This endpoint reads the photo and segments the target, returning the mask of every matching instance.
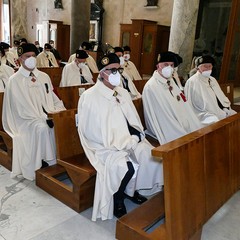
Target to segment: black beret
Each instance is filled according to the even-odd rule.
[[[91,43],[87,42],[82,42],[81,47],[83,50],[92,50],[92,47]]]
[[[8,43],[2,42],[0,44],[3,49],[8,49],[10,46]]]
[[[179,65],[178,62],[177,58],[175,53],[171,52],[162,52],[161,54],[160,52],[158,59],[158,63],[165,62],[172,62],[174,63],[174,67],[177,67]]]
[[[103,56],[98,63],[98,68],[100,72],[104,67],[105,67],[109,65],[115,63],[119,63],[120,65],[120,60],[118,56],[114,53],[110,53],[108,54]]]
[[[23,54],[27,52],[35,52],[36,56],[38,52],[36,46],[34,44],[30,43],[26,43],[26,44],[21,45],[17,48],[17,52],[19,57]]]
[[[128,51],[131,52],[131,48],[128,46],[124,46],[123,49],[124,51]]]
[[[76,58],[83,59],[85,59],[89,57],[87,53],[83,50],[76,50]]]
[[[114,51],[115,53],[118,52],[122,52],[123,53],[124,52],[123,48],[119,47],[114,47]]]
[[[48,49],[51,50],[52,48],[52,47],[49,43],[45,43],[44,48],[44,49]]]
[[[28,43],[26,39],[27,38],[22,38],[18,41],[20,41],[20,43]]]
[[[199,65],[209,63],[213,65],[215,64],[215,62],[214,58],[209,55],[204,55],[206,56],[202,56],[196,59],[196,66],[198,67]]]

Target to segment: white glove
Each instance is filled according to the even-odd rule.
[[[134,135],[131,135],[131,137],[129,143],[127,145],[127,149],[131,149],[135,150],[139,141],[139,140],[138,136]]]

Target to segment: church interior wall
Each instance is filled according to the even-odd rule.
[[[146,8],[147,2],[146,0],[133,0],[129,1],[125,0],[114,1],[110,0],[103,0],[103,6],[105,10],[103,17],[103,42],[107,42],[114,46],[119,45],[120,27],[120,23],[131,23],[131,19],[143,19],[155,21],[162,25],[171,26],[171,21],[173,4],[173,0],[162,0],[158,2],[158,8]],[[63,21],[63,23],[71,25],[71,0],[62,0],[63,9],[54,9],[54,0],[43,0],[39,1],[33,0],[12,0],[12,20],[16,20],[12,24],[12,30],[13,38],[27,37],[30,42],[34,42],[36,39],[36,25],[42,23],[42,21],[47,20]],[[25,15],[21,12],[27,13]]]

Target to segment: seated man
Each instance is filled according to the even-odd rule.
[[[51,81],[48,75],[40,71],[36,67],[36,58],[37,50],[34,44],[30,44],[26,43],[18,47],[18,53],[21,66],[17,72],[11,76],[5,90],[3,104],[3,115],[2,117],[4,130],[10,135],[13,141],[12,168],[11,178],[21,175],[25,178],[31,180],[35,180],[35,171],[39,169],[43,166],[51,165],[56,163],[55,143],[53,127],[53,123],[48,117],[48,113],[53,113],[58,111],[65,110],[65,108],[63,104],[54,93]]]
[[[114,213],[115,217],[120,217],[127,213],[124,203],[125,192],[130,199],[139,204],[147,200],[139,192],[149,195],[156,193],[162,189],[163,181],[162,164],[154,161],[151,155],[151,149],[153,148],[146,139],[140,119],[137,112],[127,91],[121,87],[118,87],[120,80],[119,67],[120,69],[120,60],[114,53],[110,53],[102,58],[99,63],[100,77],[96,84],[84,92],[81,96],[78,105],[78,130],[82,145],[89,160],[96,170],[97,174],[92,220],[99,218],[103,220],[112,218]]]
[[[94,84],[93,77],[88,67],[85,63],[87,58],[88,58],[88,54],[85,51],[81,50],[76,50],[76,57],[74,61],[66,65],[63,69],[62,76],[60,84],[60,87],[74,86],[88,83],[93,84]]]
[[[125,62],[123,66],[125,71],[132,79],[133,80],[142,80],[142,78],[139,73],[135,65],[131,60],[130,62],[130,56],[131,50],[129,46],[124,46],[123,48],[124,52],[123,54],[124,60]]]
[[[176,56],[171,52],[165,52],[160,54],[160,58],[157,65],[157,69],[153,74],[153,75],[144,86],[142,97],[144,110],[144,116],[148,134],[158,139],[159,143],[162,144],[169,142],[200,128],[201,128],[201,124],[185,97],[183,93],[175,83],[172,76],[174,69],[178,64]]]
[[[1,51],[0,56],[1,56],[0,60],[2,64],[5,64],[13,68],[14,69],[16,69],[18,65],[17,66],[16,59],[14,59],[14,55],[13,53],[9,51],[10,45],[4,42],[1,42],[0,45]],[[3,48],[3,53],[2,51]]]
[[[197,72],[191,77],[187,81],[184,90],[188,100],[191,104],[194,110],[202,123],[203,124],[210,124],[218,121],[226,117],[236,113],[235,111],[231,109],[231,104],[228,98],[224,94],[221,89],[216,79],[211,76],[212,69],[215,62],[211,56],[205,55],[206,56],[199,57],[196,62],[197,68]]]
[[[10,76],[14,74],[14,69],[8,66],[9,65],[1,64],[1,61],[0,63],[0,92],[4,92],[8,81],[10,77]]]
[[[57,62],[55,57],[51,51],[51,47],[52,48],[50,44],[46,43],[44,46],[44,50],[40,53],[37,56],[37,67],[59,67],[58,63]]]
[[[92,46],[91,43],[87,42],[83,42],[80,47],[79,49],[82,50],[84,50],[88,55],[89,56],[86,61],[87,64],[92,73],[99,73],[98,68],[95,61],[93,57],[89,54],[90,50],[92,50]],[[75,54],[72,54],[69,58],[68,63],[69,63],[75,60]]]
[[[120,64],[123,69],[120,73],[121,75],[121,79],[120,86],[126,89],[129,93],[132,98],[133,99],[142,97],[141,96],[141,95],[138,91],[133,82],[131,78],[127,73],[125,69],[126,68],[123,68],[125,63],[124,64],[123,49],[120,47],[115,47],[114,50],[115,54],[119,57],[120,61]]]

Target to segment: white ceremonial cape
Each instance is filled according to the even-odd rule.
[[[37,66],[38,68],[45,67],[49,67],[49,59],[52,64],[52,67],[59,67],[59,66],[55,57],[52,52],[48,51],[47,54],[43,51],[42,52],[38,54],[36,58],[37,60]]]
[[[172,88],[172,94],[170,93],[168,84],[166,79],[161,76],[156,70],[152,76],[145,85],[143,91],[142,96],[144,109],[144,113],[145,121],[147,129],[147,133],[157,138],[160,144],[164,144],[180,137],[198,129],[202,127],[200,122],[188,102],[184,101],[184,95],[175,83],[171,77],[170,84]]]
[[[125,71],[125,69],[122,74],[127,80],[128,82],[128,87],[130,91],[129,93],[132,99],[141,98],[141,94],[138,91],[136,87],[131,78]],[[124,87],[123,84],[124,86],[124,81],[123,77],[121,77],[121,81],[119,86]]]
[[[151,153],[152,146],[145,138],[142,124],[130,97],[127,91],[121,87],[117,87],[113,90],[105,86],[99,79],[96,84],[91,88],[85,91],[81,96],[78,105],[78,130],[82,145],[89,160],[97,172],[92,219],[94,221],[98,218],[104,220],[113,218],[113,195],[118,189],[122,179],[125,175],[128,169],[126,163],[131,157],[135,155],[135,164],[139,164],[136,177],[131,180],[127,187],[127,194],[133,194],[134,190],[144,189],[148,189],[150,195],[160,190],[163,182],[162,164],[153,160]],[[126,119],[127,119],[130,125],[142,133],[142,141],[138,144],[138,138],[134,135],[131,136],[129,132]],[[119,99],[119,103],[113,95],[115,89],[118,93],[117,98]]]
[[[86,62],[88,66],[92,73],[99,73],[99,72],[96,62],[92,56],[88,54],[88,56],[90,57],[86,58]],[[76,55],[75,53],[71,55],[68,60],[68,63],[70,63],[76,59]]]
[[[230,106],[231,104],[228,98],[224,94],[215,78],[211,77],[204,77],[198,70],[192,77],[188,79],[184,88],[185,93],[188,100],[191,105],[198,116],[200,120],[203,124],[210,124],[236,113]],[[226,109],[223,110],[218,106],[217,97],[221,103]],[[209,78],[210,80],[210,86],[209,83]]]
[[[11,76],[15,73],[14,72],[13,68],[9,67],[8,65],[2,64],[0,66],[0,92],[4,92],[8,81],[10,76]]]
[[[36,78],[35,82],[31,81],[32,77],[29,76],[30,72],[20,66],[18,72],[11,76],[4,94],[3,107],[3,115],[2,117],[4,130],[12,137],[13,143],[12,166],[11,178],[22,174],[24,178],[31,180],[35,180],[35,170],[41,168],[42,160],[47,161],[51,161],[50,164],[56,161],[55,145],[53,128],[49,128],[46,122],[47,116],[43,111],[43,107],[47,113],[53,113],[58,111],[65,110],[62,101],[60,101],[54,93],[51,81],[48,75],[35,68],[33,72]]]
[[[5,56],[1,57],[1,63],[3,64],[7,64],[7,60],[12,66],[17,67],[16,63],[15,62],[16,58],[15,60],[14,55],[13,53],[8,51],[9,52],[5,52]]]
[[[130,61],[125,61],[123,67],[124,67],[124,71],[130,76],[132,80],[142,80],[142,78],[139,73],[134,63]]]
[[[62,73],[62,79],[61,77],[60,87],[64,87],[71,86],[81,85],[80,73],[79,68],[76,64],[75,61],[72,62],[64,66]],[[88,82],[88,84],[94,84],[93,77],[87,65],[83,65],[85,66],[81,67],[82,71],[82,75]]]

